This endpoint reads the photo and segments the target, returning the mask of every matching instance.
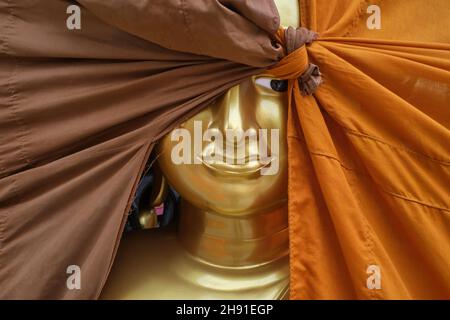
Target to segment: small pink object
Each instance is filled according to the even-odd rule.
[[[157,216],[160,216],[164,214],[164,203],[161,204],[161,205],[154,207],[155,212]]]

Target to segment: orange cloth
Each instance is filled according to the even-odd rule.
[[[370,30],[366,27],[368,2],[347,0],[341,1],[301,0],[302,26],[320,33],[320,38],[312,44],[300,48],[282,60],[271,72],[281,78],[290,79],[289,92],[288,142],[289,152],[289,207],[292,299],[337,299],[354,298],[367,299],[450,298],[450,32],[450,6],[448,1],[370,1],[381,9],[381,30]],[[310,62],[319,65],[324,81],[313,96],[301,97],[296,79],[306,68],[309,56]],[[381,289],[369,289],[367,284],[371,264],[380,268]]]

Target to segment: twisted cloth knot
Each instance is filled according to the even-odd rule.
[[[269,70],[272,75],[283,80],[298,80],[298,85],[302,95],[304,96],[313,94],[322,82],[321,74],[317,65],[309,63],[306,45],[311,43],[318,38],[318,34],[303,27],[297,29],[290,27],[286,29],[280,28],[276,35],[276,39],[284,48],[286,56],[274,67]]]

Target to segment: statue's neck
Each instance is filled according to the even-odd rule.
[[[186,202],[181,202],[181,215],[178,227],[178,237],[181,244],[189,253],[205,262],[222,267],[248,267],[268,263],[287,255],[289,246],[287,210],[285,206],[271,211],[247,215],[240,215],[226,216],[218,213],[202,211]]]

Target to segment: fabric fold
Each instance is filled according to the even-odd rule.
[[[377,1],[383,20],[383,31],[366,29],[366,1],[301,1],[302,26],[316,31],[322,36],[304,48],[309,59],[320,67],[324,81],[313,96],[302,96],[295,81],[289,87],[288,149],[289,153],[289,204],[291,271],[291,299],[450,299],[450,275],[447,270],[450,265],[449,231],[450,135],[449,127],[450,77],[450,40],[447,33],[408,24],[411,20],[421,21],[426,5],[404,1]],[[442,25],[448,20],[448,8],[443,9],[441,1],[431,1],[426,6]],[[286,59],[270,71],[277,76],[283,76]],[[370,283],[373,270],[378,270],[381,280],[374,288]],[[305,66],[305,58],[296,57],[298,66]],[[426,33],[439,43],[426,40]]]
[[[59,0],[42,2],[33,0],[13,1],[1,0],[0,8],[0,299],[98,299],[110,270],[137,185],[154,143],[173,128],[203,108],[229,88],[262,71],[258,66],[266,67],[274,63],[279,51],[271,47],[271,36],[261,26],[262,21],[272,20],[263,26],[273,28],[278,16],[269,0],[252,13],[252,22],[237,12],[229,12],[217,4],[208,6],[202,13],[197,1],[185,1],[192,18],[200,27],[212,19],[220,18],[220,22],[194,44],[185,42],[184,22],[167,13],[180,11],[179,1],[80,1],[81,30],[70,30],[66,27],[67,7],[74,4]],[[69,266],[79,266],[81,271],[81,290],[70,290],[66,285]],[[176,41],[176,51],[162,47],[165,41]],[[223,39],[226,47],[215,47],[216,39]],[[239,27],[244,27],[237,35],[229,33]],[[163,30],[172,30],[176,33],[164,34]],[[263,48],[258,41],[268,44]],[[191,51],[204,53],[199,56]]]

